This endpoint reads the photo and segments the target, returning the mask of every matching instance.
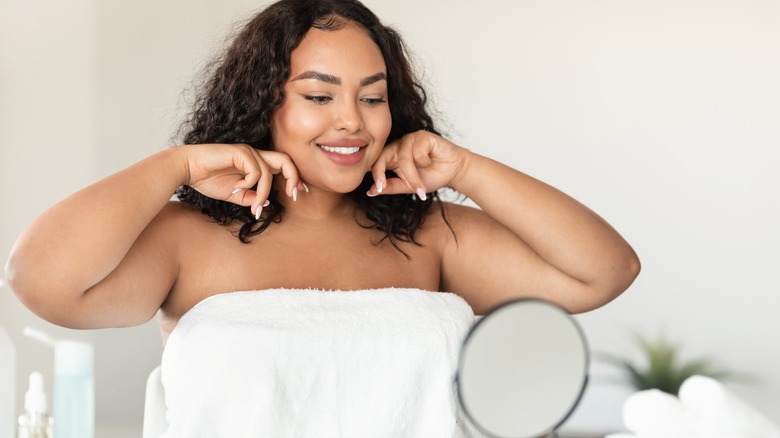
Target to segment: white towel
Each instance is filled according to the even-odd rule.
[[[691,376],[682,385],[678,397],[655,390],[645,390],[634,393],[625,402],[623,412],[624,424],[634,434],[622,433],[609,435],[605,438],[780,438],[780,432],[777,427],[756,410],[727,390],[722,384],[711,378],[702,376]]]
[[[669,438],[672,436],[678,436],[688,438],[752,438],[747,436],[738,434],[729,434],[725,435],[721,434],[713,435],[705,435],[693,433],[686,435],[637,435],[629,433],[614,433],[612,434],[608,434],[603,438]]]
[[[712,378],[701,376],[694,376],[687,379],[680,388],[679,397],[695,430],[703,436],[724,436],[729,434],[749,438],[780,438],[780,429],[772,423],[762,414],[739,398],[720,383]]]
[[[651,389],[634,393],[626,400],[623,410],[624,425],[632,432],[644,438],[681,438],[690,436],[693,432],[686,417],[684,407],[678,398],[674,396],[656,389]]]
[[[162,379],[165,390],[169,430],[163,437],[449,437],[462,435],[453,383],[460,346],[474,319],[473,311],[464,300],[453,294],[404,289],[337,292],[309,290],[275,290],[227,293],[206,298],[183,316],[169,338],[162,359]]]

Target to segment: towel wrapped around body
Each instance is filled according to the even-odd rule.
[[[219,294],[208,298],[197,304],[179,320],[165,347],[161,365],[169,428],[164,437],[447,437],[469,435],[459,413],[453,381],[461,344],[475,318],[467,302],[455,294],[406,289],[382,289],[344,292],[334,291],[280,289]]]

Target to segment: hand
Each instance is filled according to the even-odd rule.
[[[425,131],[418,131],[404,135],[402,138],[386,145],[372,168],[372,173],[375,182],[368,192],[369,196],[384,194],[416,193],[422,200],[426,199],[426,193],[434,192],[444,186],[453,186],[462,176],[465,171],[468,155],[468,151],[433,133]],[[398,177],[388,179],[384,176],[387,169],[393,171]]]
[[[206,196],[244,206],[249,206],[255,217],[259,218],[262,207],[266,205],[271,188],[273,176],[280,173],[286,178],[285,194],[295,199],[299,190],[304,190],[305,186],[299,177],[298,170],[288,155],[280,152],[258,150],[246,144],[183,145],[186,151],[187,180],[185,183]],[[251,189],[257,184],[256,190]]]

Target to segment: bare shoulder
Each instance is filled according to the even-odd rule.
[[[470,206],[452,203],[441,203],[444,214],[431,221],[440,223],[439,227],[446,231],[447,236],[439,235],[444,243],[441,247],[441,289],[456,293],[467,301],[476,314],[484,314],[487,310],[517,294],[517,290],[525,288],[534,277],[533,271],[538,269],[533,253],[509,230],[482,210]]]
[[[481,210],[477,208],[466,205],[451,202],[439,201],[432,207],[432,210],[426,218],[425,226],[432,231],[443,232],[451,235],[454,233],[456,238],[459,232],[468,233],[474,231],[474,228],[500,226],[501,225]]]
[[[207,260],[212,260],[214,256],[227,257],[234,250],[242,246],[237,237],[237,233],[243,223],[237,220],[232,223],[225,225],[221,224],[189,203],[177,201],[170,201],[158,214],[145,231],[157,242],[152,245],[165,245],[164,250],[175,260],[180,268],[185,265],[190,267],[199,266]],[[178,275],[186,274],[179,269]]]
[[[505,228],[481,210],[467,205],[443,201],[437,201],[431,208],[419,233],[419,242],[426,246],[436,249],[440,257],[444,258],[448,252],[457,251],[476,239],[480,240],[482,235],[486,233],[490,234],[492,230],[505,230]]]
[[[163,208],[157,216],[154,221],[161,226],[173,226],[202,221],[204,215],[199,211],[193,205],[171,199]]]
[[[456,223],[468,223],[472,221],[477,221],[486,219],[490,219],[483,211],[477,208],[466,205],[450,202],[441,201],[440,203],[446,214],[448,219]]]
[[[194,205],[174,200],[170,200],[147,227],[147,231],[156,234],[163,234],[174,241],[179,243],[185,243],[192,239],[193,235],[197,235],[203,232],[208,232],[216,227],[221,228],[215,221],[200,211]]]

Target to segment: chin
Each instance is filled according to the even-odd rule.
[[[352,184],[341,184],[336,187],[333,187],[334,192],[345,194],[348,194],[353,192],[358,189],[361,183],[362,183],[362,179],[356,183]]]
[[[339,177],[335,175],[330,175],[324,178],[314,178],[308,179],[302,175],[303,180],[307,182],[310,186],[315,186],[323,190],[328,191],[333,193],[348,194],[359,188],[362,183],[365,174],[358,177],[356,176],[343,176]]]

